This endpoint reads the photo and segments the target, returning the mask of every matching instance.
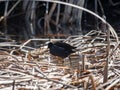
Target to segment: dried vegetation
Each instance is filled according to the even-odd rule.
[[[79,90],[83,89],[86,90],[113,90],[115,89],[119,90],[120,84],[120,74],[120,66],[119,68],[120,60],[120,53],[119,46],[116,41],[115,37],[111,36],[110,37],[110,41],[108,46],[107,38],[106,34],[99,31],[94,31],[94,30],[85,35],[79,35],[69,37],[63,41],[77,47],[77,52],[71,55],[70,54],[70,58],[66,58],[63,60],[57,57],[50,55],[49,51],[47,48],[46,44],[49,39],[35,39],[29,40],[22,44],[23,45],[18,45],[14,42],[6,42],[0,43],[0,70],[1,68],[0,75],[0,86],[1,90],[4,90],[8,88],[12,88],[12,90]],[[31,42],[36,40],[39,41],[44,41],[43,45],[39,48],[35,49],[31,46],[28,46]],[[54,42],[55,41],[61,40],[59,39],[50,39]],[[107,70],[106,68],[107,65]],[[109,50],[108,47],[109,46]]]

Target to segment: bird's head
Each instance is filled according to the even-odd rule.
[[[51,48],[53,45],[54,44],[50,42],[49,44],[48,42],[48,48]]]

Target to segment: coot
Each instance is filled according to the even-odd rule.
[[[66,43],[62,42],[56,42],[54,43],[50,42],[49,44],[48,42],[48,47],[50,51],[51,54],[55,56],[62,57],[60,58],[65,58],[69,56],[70,54],[75,52],[75,48],[77,47],[74,47]]]

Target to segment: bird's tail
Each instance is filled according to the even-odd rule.
[[[74,53],[78,51],[80,50],[76,48],[78,47],[74,47],[72,50],[73,54]]]

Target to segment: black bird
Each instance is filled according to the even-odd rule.
[[[49,43],[48,44],[48,48],[50,49],[50,53],[55,56],[62,57],[60,58],[65,58],[69,56],[70,54],[76,52],[74,51],[76,47],[74,47],[66,43],[62,42],[57,42],[53,43],[51,42]]]

